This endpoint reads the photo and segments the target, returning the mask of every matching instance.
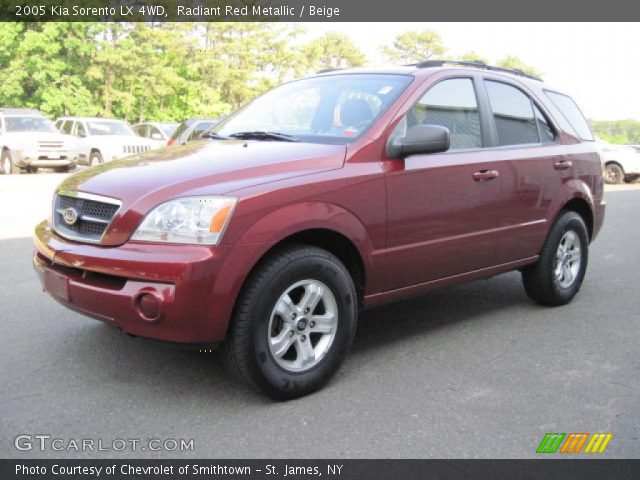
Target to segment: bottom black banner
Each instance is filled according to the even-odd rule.
[[[12,460],[0,460],[0,480],[25,480],[36,479],[77,480],[81,479],[130,480],[140,479],[161,480],[206,479],[252,479],[261,480],[288,479],[292,480],[316,478],[320,477],[339,480],[364,479],[368,480],[459,479],[553,479],[640,479],[640,460],[545,460],[319,460],[219,460],[205,459],[171,460]]]

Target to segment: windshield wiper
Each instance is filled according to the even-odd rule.
[[[292,142],[298,142],[299,140],[293,136],[278,132],[262,131],[247,131],[245,132],[237,132],[228,136],[230,137],[240,139],[275,140],[279,141]]]
[[[228,140],[231,138],[226,136],[225,136],[212,132],[207,132],[209,133],[202,134],[200,138],[205,139],[224,140]]]

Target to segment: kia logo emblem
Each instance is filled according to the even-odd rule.
[[[75,224],[78,218],[78,214],[76,210],[75,209],[70,207],[66,209],[62,212],[62,216],[64,221],[67,225],[71,225]]]

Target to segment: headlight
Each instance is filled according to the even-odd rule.
[[[214,245],[217,244],[223,232],[237,202],[237,198],[229,197],[212,196],[208,197],[188,197],[175,199],[159,205],[148,213],[133,235],[132,240],[142,241]]]

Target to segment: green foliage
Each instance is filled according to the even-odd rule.
[[[367,59],[347,35],[334,32],[328,32],[323,36],[310,42],[303,47],[302,52],[302,56],[309,70],[314,71],[330,68],[345,68],[362,66]]]
[[[595,135],[601,139],[613,144],[640,144],[640,121],[628,119],[629,120],[603,121],[590,121],[591,128],[593,129]]]
[[[475,61],[482,62],[487,64],[491,64],[487,57],[482,56],[474,51],[470,51],[458,57],[458,60],[463,61],[468,61],[470,62]]]
[[[396,37],[391,46],[386,46],[381,49],[382,53],[387,57],[390,62],[397,64],[409,64],[431,59],[442,59],[446,49],[439,34],[435,31],[431,30],[425,30],[421,32],[413,31],[403,32]]]
[[[0,23],[0,69],[3,73],[0,95],[0,106],[37,108],[51,117],[66,115],[97,115],[120,118],[133,122],[148,120],[179,120],[190,117],[203,116],[215,117],[226,114],[282,81],[311,73],[332,60],[350,67],[365,64],[365,57],[347,36],[331,33],[302,46],[292,44],[302,31],[299,27],[271,22],[149,23],[138,22],[102,23],[96,22],[7,23]]]
[[[531,75],[536,76],[541,76],[541,74],[533,67],[526,64],[519,58],[515,56],[511,55],[497,61],[497,66],[505,68],[512,69],[520,70]]]

